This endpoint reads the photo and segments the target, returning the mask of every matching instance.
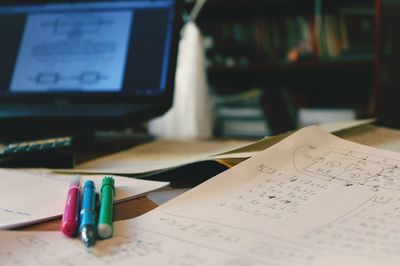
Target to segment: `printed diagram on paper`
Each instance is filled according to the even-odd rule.
[[[372,266],[397,266],[400,259],[400,169],[400,158],[398,154],[351,143],[337,138],[315,127],[311,127],[299,131],[276,145],[260,153],[146,214],[135,219],[118,222],[115,226],[115,234],[112,239],[98,242],[93,250],[85,250],[79,241],[63,239],[59,233],[29,232],[0,232],[0,261],[13,265],[27,264],[44,265],[74,265],[78,264],[93,265],[128,265],[209,266],[213,265],[230,266],[255,266],[259,265],[278,266],[351,266],[355,265]]]
[[[293,158],[294,165],[297,170],[307,175],[314,177],[331,181],[335,180],[343,182],[347,186],[358,185],[369,186],[375,191],[382,189],[400,190],[400,161],[386,158],[361,152],[335,149],[317,146],[303,146],[296,149]]]

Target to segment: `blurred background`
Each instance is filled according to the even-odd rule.
[[[204,37],[208,84],[213,104],[214,124],[213,135],[223,137],[261,137],[321,122],[349,120],[363,118],[376,117],[380,125],[400,128],[398,100],[400,96],[398,67],[400,61],[399,24],[396,19],[400,13],[400,1],[388,0],[340,0],[334,1],[316,0],[207,0],[195,21]],[[185,3],[185,14],[188,16],[196,2],[188,0]]]

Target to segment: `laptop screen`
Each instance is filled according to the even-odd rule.
[[[0,96],[28,94],[32,95],[61,94],[79,95],[86,94],[116,94],[146,96],[162,94],[167,88],[170,68],[172,37],[174,26],[175,0],[89,1],[49,2],[39,1],[21,5],[0,5],[0,70]]]

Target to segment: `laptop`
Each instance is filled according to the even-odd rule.
[[[34,129],[32,123],[41,123],[45,126],[66,127],[65,120],[72,127],[96,127],[111,126],[114,121],[122,121],[127,125],[140,123],[163,113],[171,106],[180,26],[180,4],[175,0],[75,1],[59,1],[41,0],[19,1],[13,0],[0,2],[0,127],[20,127],[29,124],[29,128]]]

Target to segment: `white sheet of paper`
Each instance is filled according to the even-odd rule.
[[[336,132],[356,127],[363,125],[370,124],[376,121],[376,119],[375,118],[372,118],[368,119],[362,119],[350,121],[338,121],[322,123],[317,126],[324,130],[330,132]]]
[[[58,232],[0,232],[0,261],[8,265],[58,265],[132,265],[210,265],[229,266],[233,265],[310,266],[347,266],[361,265],[365,266],[398,265],[400,260],[400,193],[400,154],[381,150],[342,140],[327,133],[316,127],[310,127],[299,131],[281,142],[238,165],[222,173],[145,215],[138,218],[116,223],[114,236],[111,240],[99,241],[93,249],[85,249],[77,239],[66,239]]]
[[[194,141],[186,140],[173,140],[163,139],[144,144],[133,148],[96,159],[82,164],[71,170],[62,170],[62,172],[95,173],[134,174],[143,174],[167,169],[177,167],[191,163],[208,160],[229,159],[246,159],[253,156],[263,150],[272,145],[274,138],[279,138],[280,135],[273,137],[267,137],[261,140],[255,142],[243,140],[217,141],[212,141],[198,140]],[[365,119],[363,120],[325,123],[319,126],[330,132],[334,132],[370,123],[375,119]]]
[[[82,164],[71,170],[65,170],[65,172],[96,173],[131,174],[142,174],[166,169],[180,166],[202,160],[208,159],[213,155],[228,151],[234,148],[242,147],[252,142],[239,140],[219,141],[213,141],[199,140],[195,141],[183,140],[172,140],[162,139],[148,143],[120,152],[93,160]]]
[[[0,229],[14,228],[33,223],[54,218],[59,216],[63,213],[67,196],[68,186],[71,175],[62,175],[50,173],[43,170],[38,171],[22,170],[0,169]],[[147,181],[124,177],[114,176],[116,187],[116,194],[115,201],[118,202],[143,195],[148,192],[156,190],[168,185],[166,182]],[[89,179],[94,181],[97,189],[100,189],[101,183],[103,176],[82,176],[82,181]]]
[[[260,140],[245,146],[241,147],[237,149],[233,150],[213,156],[214,159],[245,159],[249,158],[271,146],[278,141],[274,139],[281,140],[285,135],[289,135],[291,133],[284,133],[279,135],[266,137]],[[364,125],[369,124],[375,121],[375,119],[361,119],[363,120],[346,121],[338,122],[340,121],[333,122],[329,122],[317,125],[318,127],[328,132],[335,133],[344,130]]]

